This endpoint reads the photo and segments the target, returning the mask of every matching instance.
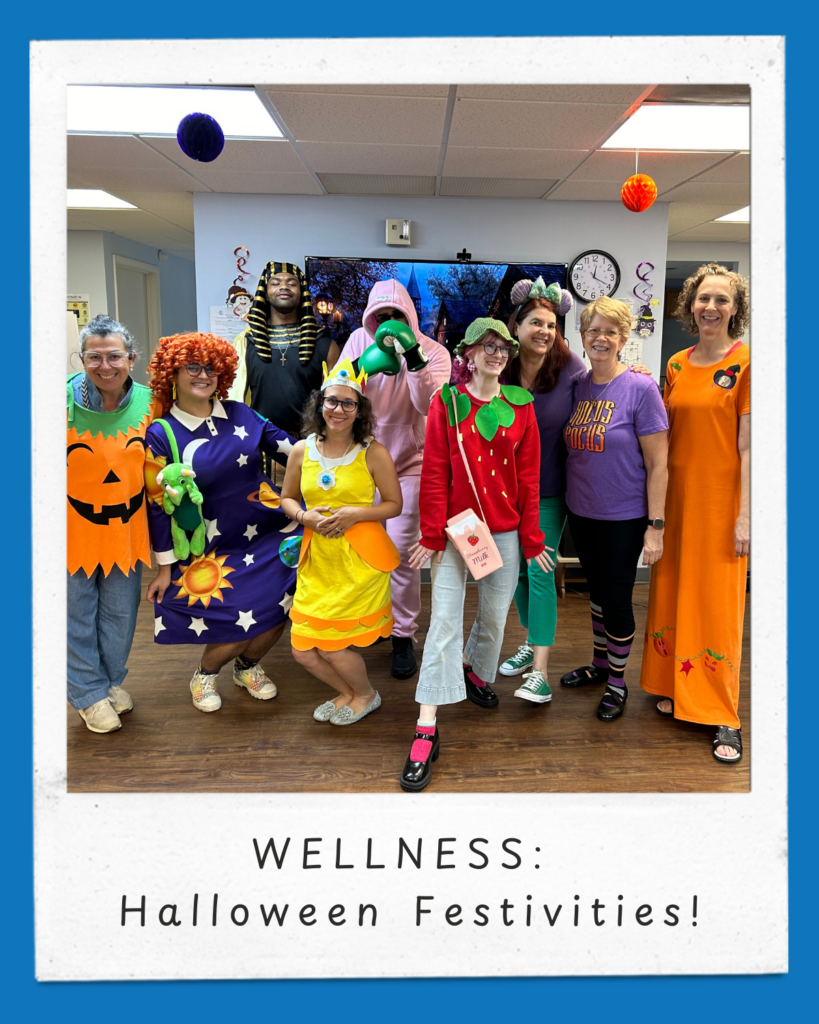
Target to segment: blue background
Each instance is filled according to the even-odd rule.
[[[817,238],[815,37],[807,4],[638,4],[503,5],[474,0],[419,5],[375,3],[371,0],[233,5],[205,0],[193,4],[151,0],[120,4],[92,2],[22,4],[15,0],[3,18],[4,128],[5,242],[1,253],[7,329],[4,399],[7,444],[13,451],[0,508],[6,543],[3,631],[6,668],[3,743],[5,809],[2,992],[12,1020],[84,1020],[104,1015],[121,1023],[143,1021],[149,1013],[161,1020],[184,1015],[202,1022],[257,1017],[370,1021],[410,1017],[416,1021],[476,1018],[687,1021],[693,1016],[719,1022],[766,1021],[807,1011],[816,941],[814,817],[816,813],[814,741],[810,730],[815,664],[808,650],[809,573],[814,571],[813,521],[817,488],[812,409],[816,401],[815,367],[809,361],[817,328],[815,249]],[[28,44],[30,39],[289,37],[519,36],[523,55],[533,56],[525,36],[552,35],[559,48],[560,35],[785,35],[787,59],[788,225],[790,320],[788,390],[789,547],[805,570],[792,573],[789,585],[790,662],[806,688],[791,705],[790,782],[790,974],[756,977],[264,982],[166,982],[38,984],[34,979],[31,698],[29,678],[31,575],[29,532],[19,526],[30,515],[28,234]],[[763,295],[765,283],[757,279],[756,359],[765,360],[765,333],[784,330],[783,295]],[[35,268],[35,289],[66,287],[46,267]],[[721,922],[727,946],[737,930],[728,904]],[[733,841],[715,816],[712,842],[723,846]],[[61,699],[64,665],[54,665],[54,699]],[[41,339],[34,349],[49,359],[63,350]],[[219,948],[202,950],[218,972]],[[640,78],[640,47],[634,53],[634,78]],[[549,46],[537,44],[547,72]],[[61,499],[55,496],[55,515],[62,515]],[[62,567],[54,566],[55,580],[62,578]],[[600,68],[588,66],[590,81]],[[503,68],[488,69],[503,79]]]

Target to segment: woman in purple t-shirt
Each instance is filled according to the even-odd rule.
[[[622,714],[628,694],[623,675],[634,636],[632,593],[641,548],[644,565],[653,565],[662,555],[665,498],[667,483],[667,417],[657,385],[650,376],[629,373],[618,357],[632,330],[631,312],[624,303],[604,297],[589,302],[581,314],[581,338],[592,369],[575,377],[572,414],[564,430],[567,452],[567,501],[569,525],[589,586],[594,649],[593,662],[563,676],[560,683],[569,686],[606,682],[606,689],[596,712],[599,719],[610,722]]]

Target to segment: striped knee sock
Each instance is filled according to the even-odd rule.
[[[609,671],[609,684],[620,687],[624,687],[624,673],[634,638],[634,632],[627,638],[614,638],[606,634]]]
[[[594,667],[603,670],[609,670],[609,662],[607,652],[607,636],[602,614],[602,608],[590,600],[590,607],[592,623],[594,648],[592,663]]]

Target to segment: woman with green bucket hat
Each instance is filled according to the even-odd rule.
[[[410,566],[419,567],[431,561],[432,611],[416,693],[420,713],[410,753],[402,773],[401,787],[416,792],[429,785],[433,762],[439,757],[440,739],[436,719],[438,706],[457,703],[467,698],[482,709],[492,709],[500,703],[491,686],[496,676],[507,616],[518,580],[520,549],[527,561],[535,560],[545,572],[553,569],[538,522],[540,443],[531,394],[520,387],[500,384],[500,376],[518,353],[518,344],[502,322],[486,317],[473,321],[454,353],[460,360],[457,386],[445,385],[431,401],[420,491],[421,539],[410,550]],[[465,590],[468,575],[467,564],[445,531],[449,520],[462,516],[470,508],[482,518],[502,558],[502,566],[478,579],[478,604],[476,617],[461,660]]]

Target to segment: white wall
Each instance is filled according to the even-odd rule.
[[[709,241],[697,242],[680,242],[668,241],[667,258],[668,262],[681,261],[698,261],[703,263],[711,261],[734,261],[737,265],[737,272],[747,278],[750,278],[750,243],[713,242]]]
[[[108,311],[109,302],[107,293],[103,236],[103,231],[67,231],[67,293],[89,294],[89,312],[92,317]]]
[[[258,275],[268,260],[291,261],[303,267],[305,256],[322,256],[453,260],[464,246],[474,259],[507,262],[569,262],[587,248],[601,248],[617,258],[623,276],[616,298],[631,299],[637,265],[645,261],[654,263],[654,297],[660,300],[653,313],[661,326],[667,242],[668,204],[657,203],[643,214],[632,214],[619,203],[447,198],[321,197],[195,193],[194,198],[197,310],[199,330],[209,330],[209,305],[221,305],[237,272],[233,250],[242,245],[251,251],[248,268]],[[407,248],[384,245],[386,218],[411,218],[413,245]],[[661,331],[645,343],[643,358],[656,377],[660,374]],[[567,339],[574,350],[581,351],[573,313],[567,317]]]

